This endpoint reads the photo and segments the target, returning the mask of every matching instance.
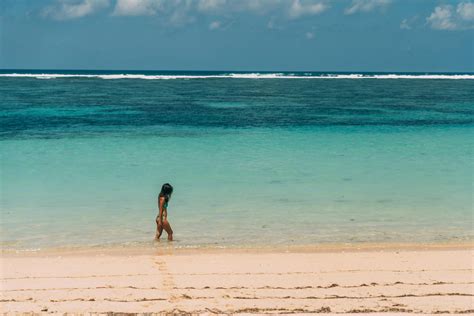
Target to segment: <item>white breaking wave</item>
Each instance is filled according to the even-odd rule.
[[[474,74],[370,74],[316,74],[304,73],[308,75],[296,75],[281,73],[237,73],[206,75],[156,75],[134,74],[49,74],[45,73],[41,74],[25,73],[13,73],[9,74],[0,74],[0,77],[19,77],[43,79],[74,78],[97,78],[109,80],[118,79],[133,79],[156,80],[187,79],[216,79],[221,78],[244,79],[419,79],[452,80],[470,80],[474,79]]]

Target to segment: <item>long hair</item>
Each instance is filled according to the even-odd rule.
[[[159,197],[164,197],[167,203],[173,191],[173,188],[171,184],[167,183],[166,183],[162,185],[161,191],[159,195]]]

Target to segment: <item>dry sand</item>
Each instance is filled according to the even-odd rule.
[[[474,249],[470,246],[465,246],[460,249],[427,249],[336,251],[261,251],[256,250],[244,251],[175,251],[171,250],[148,253],[100,250],[85,252],[62,253],[58,252],[27,254],[2,254],[1,265],[1,312],[114,312],[137,313],[151,312],[228,313],[311,313],[318,312],[351,313],[363,312],[454,313],[474,313],[474,288],[473,259]]]

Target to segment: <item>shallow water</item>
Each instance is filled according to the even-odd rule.
[[[386,79],[287,79],[216,78],[162,80],[85,78],[79,77],[42,80],[34,77],[0,77],[1,163],[2,248],[29,249],[70,246],[150,244],[154,234],[157,194],[162,183],[171,182],[176,189],[168,207],[178,247],[280,245],[300,245],[320,243],[462,242],[473,240],[473,215],[472,211],[474,80]]]

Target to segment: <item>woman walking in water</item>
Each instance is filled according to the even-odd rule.
[[[173,187],[169,183],[165,183],[162,187],[160,193],[158,197],[158,203],[159,213],[156,219],[157,226],[156,239],[159,240],[162,234],[163,229],[167,232],[169,241],[173,241],[173,232],[171,228],[170,224],[167,219],[167,211],[168,203],[173,191]]]

